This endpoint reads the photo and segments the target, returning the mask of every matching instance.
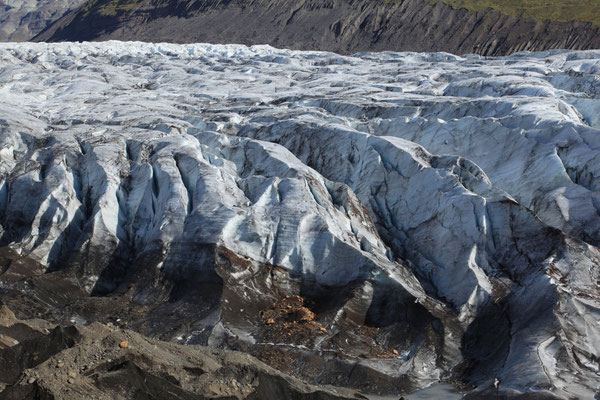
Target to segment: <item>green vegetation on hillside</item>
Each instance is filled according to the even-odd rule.
[[[106,1],[98,0],[90,0],[87,4],[83,9],[83,15],[87,16],[91,14],[98,14],[104,16],[113,16],[120,12],[128,11],[134,8],[138,1],[139,0],[110,0]]]
[[[456,9],[464,8],[470,11],[481,12],[489,9],[493,9],[503,14],[513,16],[522,16],[538,20],[547,20],[567,22],[577,20],[600,25],[600,0],[440,0]],[[90,0],[83,10],[84,15],[97,14],[104,16],[111,16],[133,9],[139,0]],[[439,0],[425,0],[432,4]]]
[[[600,25],[600,0],[441,0],[454,8],[463,8],[473,11],[484,11],[489,8],[493,9],[505,15],[529,17],[538,20],[549,20],[566,22],[576,20],[595,23],[593,24]],[[428,0],[432,3],[436,0]]]

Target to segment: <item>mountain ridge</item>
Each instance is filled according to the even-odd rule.
[[[282,48],[332,51],[344,54],[367,51],[442,51],[458,54],[504,55],[524,50],[535,51],[553,49],[587,49],[600,47],[599,28],[591,23],[579,21],[565,22],[536,20],[502,14],[491,9],[480,12],[472,12],[463,8],[457,9],[441,1],[411,0],[379,1],[339,0],[318,1],[314,0],[290,1],[286,0],[210,1],[182,2],[163,0],[155,3],[145,0],[127,4],[120,9],[115,0],[95,0],[76,11],[71,12],[34,38],[34,41],[134,40],[154,42],[188,43],[199,42],[216,43],[267,44]]]

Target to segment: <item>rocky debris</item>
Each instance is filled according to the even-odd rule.
[[[27,324],[22,323],[8,306],[3,303],[0,307],[0,350],[7,350],[7,354],[11,354],[18,349],[18,345],[22,342],[26,343],[30,340],[39,338],[50,333],[49,329],[51,326],[47,321],[37,319],[32,320]]]
[[[0,0],[0,42],[18,42],[27,41],[35,36],[45,29],[54,22],[70,11],[78,8],[86,0]]]
[[[0,337],[0,348],[12,347],[13,346],[18,344],[19,342],[16,340],[3,334],[1,334]]]
[[[0,364],[0,380],[7,386],[0,389],[0,398],[10,400],[18,400],[39,398],[68,399],[79,398],[100,399],[121,399],[144,398],[179,399],[217,398],[248,399],[282,398],[295,399],[366,399],[356,393],[342,388],[318,388],[281,373],[246,354],[212,349],[200,346],[182,346],[150,339],[126,330],[115,331],[100,323],[94,323],[89,326],[55,328],[52,332],[63,332],[58,336],[51,334],[30,341],[15,354],[15,363],[24,367],[16,374],[12,373],[10,364]],[[133,345],[125,354],[112,345],[125,335]],[[44,358],[34,356],[42,346],[49,350]],[[18,321],[27,326],[29,321]],[[24,340],[17,335],[15,339]]]
[[[315,320],[315,313],[308,308],[304,306],[304,299],[296,295],[290,295],[274,304],[270,308],[261,312],[260,314],[266,329],[263,335],[265,341],[280,343],[292,343],[311,346],[321,333],[326,331],[322,324]]]
[[[282,48],[329,51],[347,54],[366,51],[441,51],[460,54],[504,55],[524,50],[535,51],[553,49],[592,49],[600,47],[599,28],[589,23],[579,21],[561,22],[547,20],[539,21],[518,16],[503,15],[491,9],[481,12],[471,12],[463,8],[455,9],[441,1],[423,0],[368,1],[360,0],[304,0],[300,2],[288,2],[280,0],[253,0],[180,2],[140,0],[133,2],[118,2],[114,0],[90,0],[85,6],[67,14],[34,39],[38,41],[135,40],[178,43],[241,43],[249,45],[267,44]]]
[[[0,320],[6,321],[8,320],[12,320],[17,319],[15,315],[6,305],[2,304],[1,306],[0,304]]]
[[[0,122],[0,276],[3,300],[20,318],[43,318],[65,326],[103,321],[111,334],[110,359],[137,351],[138,343],[118,334],[125,325],[141,333],[183,344],[203,344],[248,352],[312,383],[355,387],[367,392],[407,392],[439,380],[458,379],[476,387],[473,394],[554,396],[561,398],[591,398],[597,393],[600,232],[597,148],[598,52],[552,52],[488,59],[472,55],[380,53],[345,57],[330,53],[296,52],[265,47],[112,43],[1,45],[0,54],[3,118]],[[37,358],[44,361],[72,345],[71,328],[29,328],[11,322],[5,332],[19,329],[32,340],[52,336],[54,345],[42,348]],[[9,378],[37,365],[33,359],[16,361],[24,342],[4,344],[2,360],[16,366]],[[118,346],[124,339],[130,343],[126,352]]]

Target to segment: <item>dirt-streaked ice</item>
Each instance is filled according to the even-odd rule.
[[[191,281],[213,278],[214,245],[261,265],[273,265],[320,287],[359,285],[363,298],[340,309],[347,311],[374,299],[373,288],[392,287],[439,322],[440,347],[420,342],[406,345],[401,372],[417,379],[439,379],[460,366],[464,378],[495,393],[494,381],[505,395],[533,391],[562,397],[592,398],[599,390],[600,308],[600,197],[600,79],[600,52],[551,52],[492,59],[444,54],[372,53],[345,57],[330,53],[286,51],[263,46],[109,43],[0,45],[0,245],[10,247],[53,270],[74,268],[90,293],[109,293],[123,282],[126,265],[160,270],[163,275]],[[404,313],[390,305],[385,313]],[[247,280],[247,271],[231,276]]]

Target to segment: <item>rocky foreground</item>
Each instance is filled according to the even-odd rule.
[[[99,321],[179,344],[201,344],[248,352],[281,370],[316,384],[352,387],[367,393],[404,393],[440,380],[469,384],[472,396],[531,396],[539,398],[593,398],[598,391],[600,332],[600,254],[598,97],[600,52],[566,52],[519,54],[505,58],[458,57],[443,53],[368,53],[345,57],[330,53],[298,52],[262,47],[152,44],[110,43],[0,45],[0,271],[2,300],[22,319],[39,318],[89,333],[88,324]]]
[[[365,399],[349,390],[337,388],[317,388],[285,375],[244,353],[211,349],[206,347],[177,345],[147,338],[134,332],[96,323],[86,326],[56,327],[41,319],[19,321],[6,306],[1,306],[0,313],[0,377],[0,397],[5,400],[40,399],[72,399],[79,398],[103,400],[130,399],[198,400],[203,399],[308,399],[312,400]]]

